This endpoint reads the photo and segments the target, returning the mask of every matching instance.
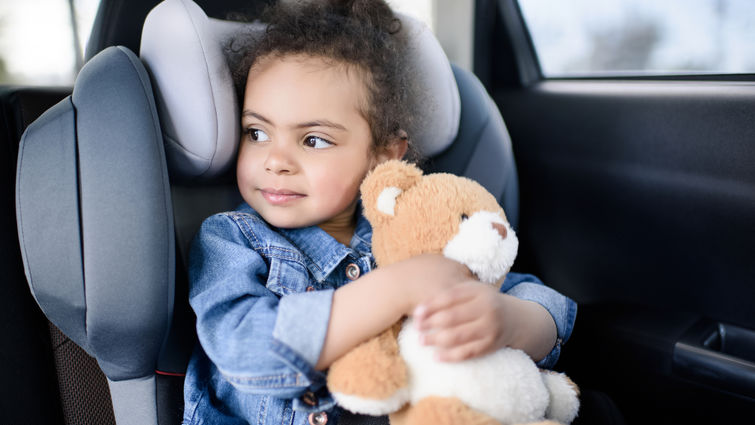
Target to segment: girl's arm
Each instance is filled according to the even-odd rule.
[[[466,266],[439,255],[424,255],[376,269],[355,281],[336,290],[334,294],[328,327],[324,344],[315,368],[323,371],[334,361],[361,342],[383,331],[404,316],[410,314],[419,302],[425,299],[427,295],[458,284],[471,281],[471,275]]]
[[[250,214],[216,214],[204,221],[194,241],[191,253],[189,273],[189,293],[190,303],[197,317],[197,334],[203,350],[221,373],[223,378],[239,391],[283,398],[295,398],[307,391],[316,391],[324,385],[325,375],[313,368],[327,327],[333,290],[296,293],[280,298],[268,288],[271,264],[252,248],[250,241],[268,239],[270,231],[262,222]],[[321,399],[318,408],[327,409],[333,400]],[[295,326],[281,326],[281,322]],[[299,272],[306,274],[304,267]]]

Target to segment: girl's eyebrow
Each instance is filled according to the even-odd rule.
[[[336,129],[344,131],[347,131],[346,127],[340,124],[330,121],[326,119],[318,119],[312,121],[301,123],[294,126],[297,129],[313,127],[327,127]],[[260,114],[249,110],[244,110],[242,113],[242,117],[250,116],[260,120],[267,124],[272,125],[272,121]]]
[[[266,123],[267,124],[272,124],[272,122],[268,119],[260,114],[257,113],[249,110],[244,110],[242,113],[242,118],[248,116],[250,116],[260,120]]]
[[[328,127],[345,131],[348,130],[344,126],[325,119],[319,119],[321,120],[316,120],[299,124],[295,127],[297,128],[320,127]]]

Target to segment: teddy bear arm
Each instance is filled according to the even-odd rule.
[[[385,414],[396,410],[408,401],[408,374],[406,365],[398,350],[397,334],[401,324],[398,323],[391,328],[359,345],[337,360],[331,365],[327,379],[329,389],[340,405],[356,413],[373,414]]]
[[[396,413],[389,415],[391,425],[501,425],[497,420],[483,413],[470,408],[457,398],[449,397],[436,397],[435,396],[425,398],[410,406]]]

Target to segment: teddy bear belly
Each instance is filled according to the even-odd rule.
[[[406,319],[399,336],[399,345],[401,354],[407,364],[409,373],[409,391],[412,404],[428,396],[456,397],[469,406],[483,412],[504,423],[528,422],[544,418],[549,401],[549,394],[540,372],[534,363],[522,350],[505,348],[481,357],[461,362],[439,362],[433,359],[434,347],[421,346],[418,332],[410,319]]]

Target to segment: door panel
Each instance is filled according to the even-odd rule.
[[[547,265],[545,278],[553,277],[578,299],[585,301],[611,299],[640,302],[654,307],[697,312],[755,329],[755,315],[752,308],[755,292],[753,251],[751,245],[755,239],[755,105],[755,84],[703,82],[543,82],[530,88],[497,93],[495,97],[509,126],[521,175],[522,224],[527,249],[536,254],[532,258]]]
[[[546,283],[579,302],[578,322],[557,366],[571,375],[580,386],[609,394],[630,424],[667,423],[721,423],[749,418],[755,410],[755,278],[755,100],[754,75],[645,78],[543,79],[514,0],[477,0],[475,71],[490,91],[505,120],[512,139],[520,180],[520,254],[514,269],[538,274]]]
[[[629,421],[648,424],[648,416],[663,424],[683,418],[694,423],[743,418],[755,409],[755,391],[732,389],[729,380],[743,370],[717,380],[697,379],[718,371],[714,364],[693,364],[690,369],[702,371],[693,377],[674,362],[678,343],[701,319],[755,329],[755,264],[752,247],[755,236],[755,83],[691,82],[613,82],[553,81],[493,93],[510,130],[520,175],[520,269],[538,272],[547,283],[578,301],[580,308],[574,341],[565,348],[562,365],[576,378],[613,396]],[[755,368],[755,349],[751,348],[738,358]]]

